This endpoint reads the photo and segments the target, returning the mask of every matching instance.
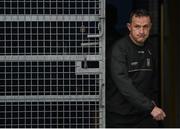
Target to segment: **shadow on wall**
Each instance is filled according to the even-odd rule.
[[[127,23],[129,18],[129,14],[131,10],[133,5],[131,4],[133,4],[132,0],[106,0],[106,4],[107,6],[106,11],[109,5],[114,7],[112,8],[115,8],[116,12],[116,19],[115,28],[117,32],[121,35],[123,35],[127,33],[127,29],[126,24]],[[114,12],[112,10],[110,11],[112,11],[111,15],[113,15]],[[111,8],[110,6],[110,10]]]

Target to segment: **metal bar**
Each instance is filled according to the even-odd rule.
[[[18,102],[16,101],[21,102],[29,102],[29,101],[31,102],[44,101],[42,102],[46,101],[44,102],[49,101],[64,101],[64,102],[68,101],[66,102],[71,101],[78,101],[76,102],[83,101],[99,101],[99,96],[97,95],[40,95],[36,96],[1,96],[0,98],[0,102]]]
[[[84,55],[21,55],[23,56],[19,55],[18,56],[12,55],[8,55],[4,56],[0,56],[0,62],[9,61],[79,61],[84,60]],[[96,61],[100,60],[98,61],[102,60],[102,56],[100,55],[86,55],[87,60],[98,60]]]
[[[1,15],[0,17],[0,21],[99,21],[99,16],[91,15],[29,15],[31,16],[25,15],[18,15],[20,16],[14,15]]]

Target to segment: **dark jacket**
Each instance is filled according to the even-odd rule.
[[[111,113],[115,113],[124,116],[137,115],[142,114],[146,114],[144,113],[150,114],[155,105],[151,102],[157,100],[158,87],[156,83],[157,81],[157,65],[156,56],[154,55],[153,46],[149,40],[145,42],[144,46],[138,46],[133,43],[129,36],[127,36],[122,39],[116,42],[111,51],[107,60],[107,69],[108,69],[107,73],[106,96],[106,106],[107,112]]]

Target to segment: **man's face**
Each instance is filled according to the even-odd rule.
[[[151,22],[150,17],[146,16],[139,17],[133,16],[132,18],[132,22],[127,25],[130,32],[130,34],[129,34],[131,39],[136,43],[139,44],[144,44],[145,40],[149,37],[149,35],[151,27]]]

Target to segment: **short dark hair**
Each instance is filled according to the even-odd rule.
[[[132,17],[134,17],[132,16],[139,17],[145,16],[150,17],[151,21],[152,19],[150,13],[145,9],[134,9],[136,10],[132,10],[130,14],[129,23],[133,22],[132,21]]]

